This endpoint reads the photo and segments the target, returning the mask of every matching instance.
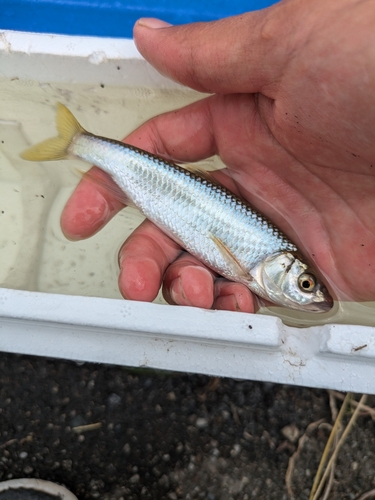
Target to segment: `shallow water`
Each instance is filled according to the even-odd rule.
[[[151,89],[105,87],[88,85],[50,84],[19,80],[11,81],[0,81],[2,100],[0,116],[0,284],[4,287],[59,293],[117,298],[121,297],[117,285],[117,252],[124,240],[144,218],[133,208],[125,208],[99,233],[88,240],[76,242],[68,241],[61,232],[59,220],[63,207],[80,178],[74,173],[75,167],[82,169],[82,162],[51,162],[43,164],[32,164],[21,160],[18,155],[24,148],[55,133],[55,105],[57,101],[63,102],[95,133],[121,139],[150,117],[167,110],[185,105],[197,99],[199,95],[184,91],[155,91]]]
[[[144,218],[135,209],[127,208],[122,211],[102,230],[90,239],[77,242],[68,241],[61,232],[59,220],[63,208],[79,179],[74,172],[74,167],[82,169],[82,162],[50,162],[46,164],[31,164],[20,159],[18,155],[27,146],[54,135],[55,127],[55,105],[57,101],[64,103],[77,115],[84,126],[94,133],[117,139],[121,139],[150,117],[165,111],[177,108],[201,98],[201,94],[183,90],[157,90],[146,88],[106,87],[76,84],[41,84],[37,82],[17,80],[0,80],[0,89],[2,97],[0,118],[0,286],[34,291],[115,298],[121,298],[117,285],[118,268],[117,259],[118,250],[125,239]],[[261,314],[277,314],[285,323],[297,326],[307,326],[332,322],[375,325],[374,304],[337,303],[331,312],[321,315],[305,314],[278,308],[262,309]],[[160,294],[156,301],[163,304]]]

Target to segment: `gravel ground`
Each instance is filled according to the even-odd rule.
[[[290,499],[284,482],[290,456],[296,451],[299,438],[311,423],[322,419],[328,423],[332,422],[328,391],[203,376],[139,370],[103,365],[85,364],[25,356],[0,354],[0,480],[30,476],[65,484],[80,499],[126,500],[147,499],[155,500],[202,499],[209,500]],[[367,414],[361,416],[340,454],[330,499],[359,499],[362,493],[375,487],[375,423]],[[304,444],[294,463],[291,484],[296,499],[307,499],[314,475],[329,432],[329,425],[323,424],[309,428]],[[374,397],[368,400],[368,405],[375,405]]]

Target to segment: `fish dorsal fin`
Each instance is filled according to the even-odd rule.
[[[95,167],[86,171],[75,168],[74,171],[82,178],[87,179],[110,194],[112,198],[116,199],[126,206],[130,206],[134,208],[137,208],[132,201],[112,179],[109,175],[100,169]]]
[[[180,166],[190,172],[210,182],[215,184],[219,184],[217,180],[216,181],[214,177],[213,178],[212,171],[205,170],[202,166],[198,165],[190,164],[184,164]]]
[[[213,185],[223,190],[227,190],[228,194],[232,194],[236,192],[236,187],[233,179],[228,172],[225,166],[214,170],[206,170],[203,165],[188,164],[184,164],[180,167],[186,170],[197,176]],[[243,201],[240,195],[236,194],[235,196],[239,199]],[[217,177],[213,174],[218,174],[218,179]]]
[[[228,266],[231,270],[235,276],[241,277],[248,281],[252,281],[253,279],[249,272],[244,269],[238,260],[233,254],[224,242],[219,238],[211,233],[209,235],[211,240],[213,241],[223,257]]]

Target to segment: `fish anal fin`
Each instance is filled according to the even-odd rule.
[[[219,238],[211,233],[210,232],[210,237],[212,241],[213,241],[223,257],[232,273],[239,278],[242,278],[244,281],[249,282],[253,280],[249,272],[244,269],[238,260],[233,254],[224,242]]]
[[[128,206],[134,207],[136,208],[134,204],[121,189],[112,179],[110,175],[106,173],[97,167],[94,167],[87,171],[76,168],[74,170],[80,177],[88,180],[92,182],[103,191],[105,192],[106,197],[110,194],[110,197],[115,199],[121,203]]]

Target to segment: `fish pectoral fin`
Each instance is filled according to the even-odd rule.
[[[233,254],[227,246],[221,239],[210,233],[210,238],[215,244],[226,262],[228,266],[236,276],[240,277],[249,282],[253,280],[252,276],[243,268],[238,260]]]
[[[113,198],[121,202],[122,204],[136,208],[133,202],[121,189],[112,179],[109,175],[100,169],[95,167],[87,171],[76,168],[73,170],[82,178],[88,179],[103,190],[110,194],[112,198]]]

